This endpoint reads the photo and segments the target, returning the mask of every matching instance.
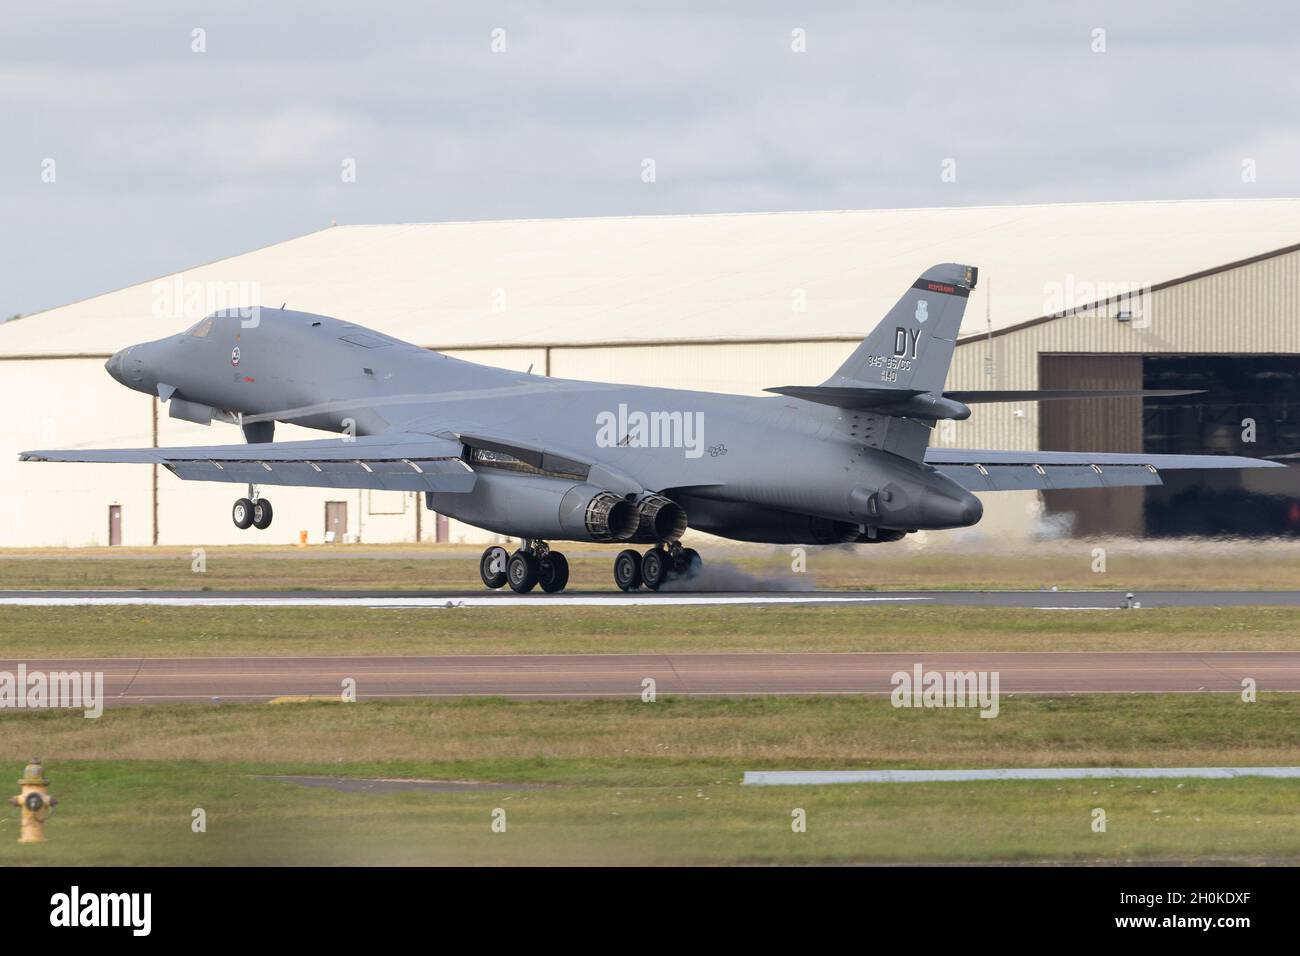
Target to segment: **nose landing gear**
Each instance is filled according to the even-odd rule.
[[[614,578],[617,585],[622,591],[632,591],[643,585],[652,590],[657,590],[670,580],[677,579],[689,580],[699,574],[702,567],[702,558],[695,549],[683,548],[679,541],[660,542],[642,555],[631,549],[620,552],[614,562]]]
[[[498,589],[508,584],[515,593],[527,593],[539,584],[546,593],[558,593],[566,587],[569,577],[569,567],[566,557],[560,552],[551,550],[545,542],[534,539],[525,539],[520,549],[509,555],[504,547],[494,546],[484,550],[480,560],[480,575],[483,582],[489,589]]]
[[[263,530],[269,527],[273,518],[273,511],[270,501],[259,496],[254,486],[250,485],[248,496],[238,499],[234,504],[232,510],[232,520],[236,527],[242,530],[252,527]]]

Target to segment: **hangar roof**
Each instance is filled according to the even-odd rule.
[[[954,260],[980,267],[979,285],[970,300],[963,333],[983,332],[987,305],[994,330],[1011,326],[1077,304],[1102,285],[1155,285],[1300,243],[1300,199],[1142,202],[337,226],[1,324],[0,355],[103,354],[179,330],[215,308],[259,304],[334,315],[431,347],[861,338],[926,267]]]

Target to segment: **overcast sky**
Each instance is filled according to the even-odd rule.
[[[996,14],[977,3],[643,3],[233,2],[43,2],[0,7],[0,208],[4,209],[0,314],[29,313],[339,223],[959,205],[1001,203],[1300,195],[1300,16],[1292,3],[1004,3]],[[644,182],[646,159],[654,160],[654,182]],[[344,182],[347,160],[355,163],[355,182]]]

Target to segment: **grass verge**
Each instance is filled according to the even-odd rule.
[[[1009,699],[995,721],[971,711],[897,710],[878,698],[662,699],[653,705],[630,702],[397,701],[380,703],[120,708],[95,721],[59,712],[10,713],[0,719],[0,757],[17,771],[32,752],[44,756],[60,803],[43,847],[16,845],[16,811],[0,817],[0,865],[29,863],[164,864],[355,864],[965,862],[1135,861],[1283,863],[1300,862],[1299,782],[1266,780],[1076,781],[750,788],[738,784],[744,769],[811,767],[1180,766],[1293,764],[1300,761],[1300,695],[1267,694],[1251,705],[1221,694]],[[453,779],[548,785],[542,789],[352,794],[266,779],[274,774]],[[492,812],[506,811],[506,833],[491,832]],[[793,833],[794,809],[807,812],[807,833]],[[1106,833],[1091,830],[1095,808],[1106,810]],[[196,807],[206,813],[207,833],[190,829]]]
[[[1012,551],[991,540],[980,546],[872,546],[806,549],[806,572],[794,573],[791,548],[743,548],[702,544],[710,586],[721,588],[818,588],[830,590],[953,589],[1033,589],[1055,586],[1065,589],[1169,590],[1204,589],[1245,590],[1293,589],[1300,585],[1300,548],[1289,542],[1247,542],[1191,541],[1167,545],[1127,541],[1076,541],[1020,544]],[[0,587],[7,589],[167,589],[192,591],[318,589],[479,590],[478,546],[390,545],[386,546],[205,547],[202,573],[196,573],[194,549],[170,547],[144,549],[0,550]],[[559,545],[570,554],[571,588],[613,591],[612,560],[622,546]]]
[[[1027,609],[868,605],[850,606],[509,607],[399,610],[355,608],[157,607],[0,607],[0,655],[13,658],[72,657],[435,655],[505,653],[636,653],[729,651],[1184,650],[1300,650],[1300,607],[1156,608],[1128,611],[1040,611]]]

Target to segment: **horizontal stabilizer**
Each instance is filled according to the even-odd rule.
[[[764,389],[766,391],[829,406],[844,408],[877,408],[893,406],[924,393],[923,389],[898,388],[877,386],[786,386]]]
[[[939,395],[915,389],[864,384],[843,383],[836,385],[810,386],[787,386],[764,389],[770,392],[824,405],[848,409],[876,409],[888,414],[926,419],[951,418],[961,420],[969,416],[968,405],[978,403],[1119,398],[1162,398],[1198,394],[1203,390],[1131,389],[984,390],[946,391]]]
[[[945,397],[967,404],[1001,402],[1119,398],[1159,398],[1201,394],[1203,390],[1143,389],[1050,389],[1046,390],[969,390],[947,391],[943,393]]]

